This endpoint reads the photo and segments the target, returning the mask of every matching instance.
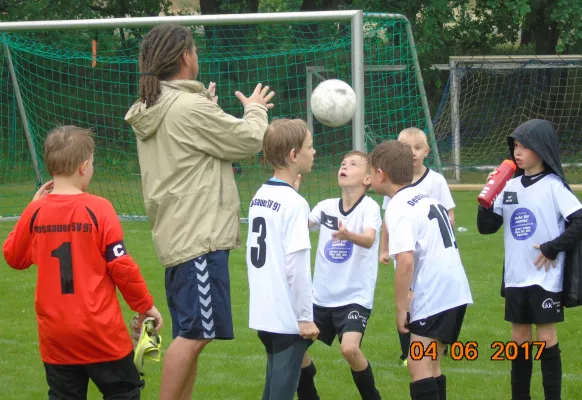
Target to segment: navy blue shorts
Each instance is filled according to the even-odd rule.
[[[166,269],[165,276],[165,284],[167,301],[172,321],[172,338],[181,337],[188,339],[220,339],[225,340],[234,339],[231,304],[229,270],[228,266],[229,250],[211,252],[190,261]]]

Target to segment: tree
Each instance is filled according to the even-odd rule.
[[[7,21],[40,20],[80,19],[122,17],[131,16],[135,17],[142,16],[157,16],[162,12],[167,14],[171,5],[171,0],[37,0],[33,1],[25,0],[0,0],[0,19]]]

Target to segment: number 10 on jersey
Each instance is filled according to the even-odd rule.
[[[437,219],[440,232],[445,248],[448,248],[454,245],[455,248],[457,248],[457,244],[455,238],[454,231],[451,224],[449,219],[448,212],[444,206],[440,204],[436,205],[432,204],[429,211],[428,216],[429,220]]]

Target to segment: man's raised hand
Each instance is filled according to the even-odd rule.
[[[268,102],[275,96],[275,92],[271,91],[269,93],[269,89],[268,85],[263,88],[261,83],[259,83],[249,98],[245,97],[241,92],[237,91],[235,92],[235,96],[241,101],[242,105],[246,107],[249,104],[253,103],[257,103],[269,109],[273,108],[274,104]]]

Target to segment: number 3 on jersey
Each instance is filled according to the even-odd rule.
[[[251,247],[250,260],[254,267],[259,268],[264,267],[266,260],[266,244],[265,240],[267,232],[266,231],[266,223],[264,217],[258,217],[253,220],[251,229],[253,233],[257,234],[256,239],[257,247]]]
[[[449,219],[448,212],[444,206],[440,204],[436,205],[432,204],[429,211],[428,216],[429,220],[436,219],[438,223],[440,232],[442,237],[445,248],[450,248],[454,243],[454,247],[457,248],[457,244],[455,239],[454,232]]]

